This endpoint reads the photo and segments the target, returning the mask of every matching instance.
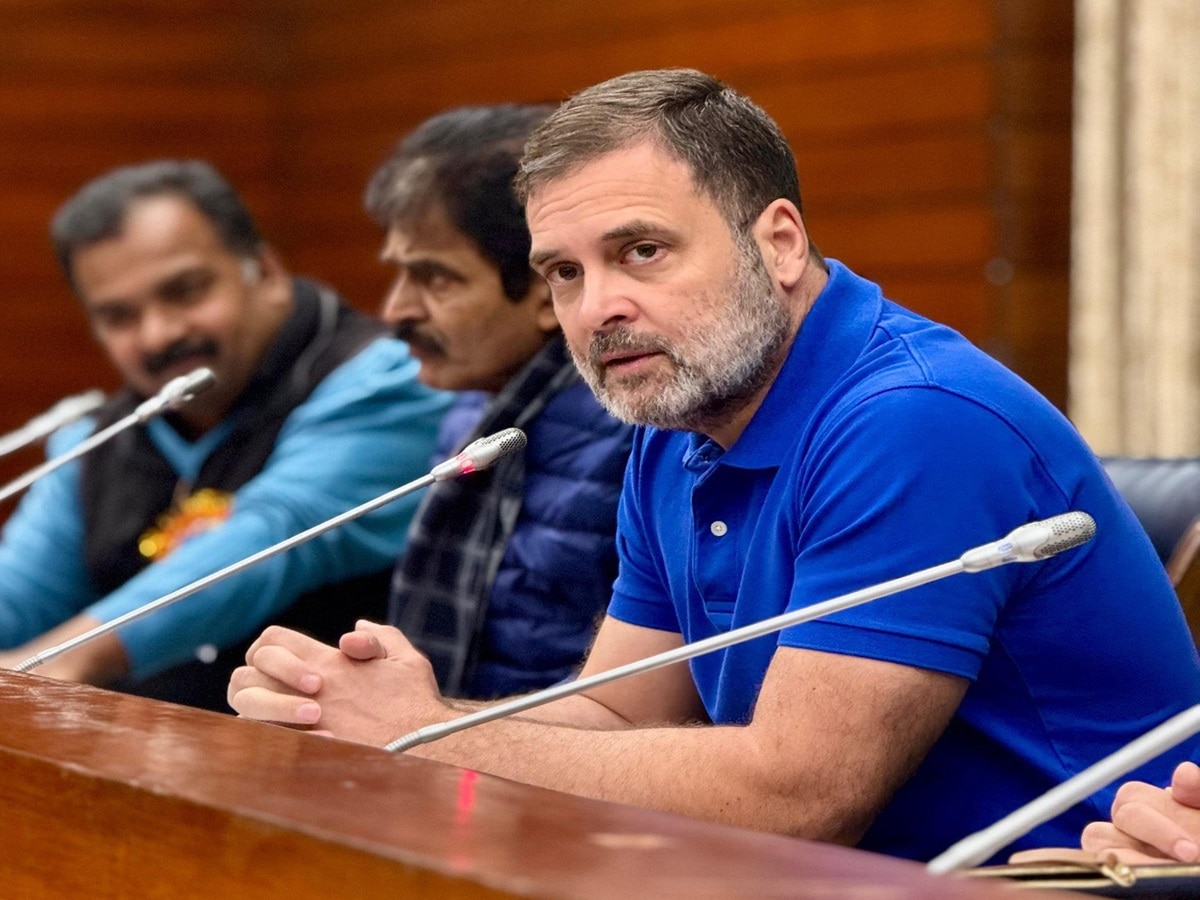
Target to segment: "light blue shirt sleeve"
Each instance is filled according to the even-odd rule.
[[[105,622],[426,474],[439,422],[451,396],[426,389],[416,379],[418,366],[401,342],[382,337],[331,373],[287,419],[263,470],[235,493],[231,516],[221,526],[196,536],[85,611]],[[419,492],[326,533],[179,602],[122,627],[118,633],[130,660],[132,677],[139,678],[190,659],[199,645],[225,646],[252,633],[304,593],[319,586],[389,567],[403,547],[408,524],[419,498]]]
[[[20,645],[76,614],[88,603],[96,599],[84,566],[84,539],[79,487],[80,469],[78,462],[71,462],[55,470],[34,483],[6,523],[0,541],[0,647],[11,648]],[[83,420],[60,430],[48,441],[47,456],[53,458],[68,451],[87,437],[93,428],[91,420]]]

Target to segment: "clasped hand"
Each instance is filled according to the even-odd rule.
[[[1170,787],[1165,789],[1134,781],[1121,785],[1111,808],[1111,821],[1092,823],[1084,829],[1081,841],[1082,849],[1046,848],[1015,853],[1010,861],[1014,863],[1031,863],[1057,861],[1103,862],[1113,857],[1129,865],[1150,865],[1173,861],[1192,863],[1200,861],[1200,768],[1188,761],[1176,767]]]
[[[456,715],[441,699],[430,664],[396,628],[360,620],[354,631],[343,635],[336,648],[280,626],[269,626],[246,652],[247,665],[234,670],[228,690],[228,702],[241,716],[270,722],[307,727],[332,737],[380,746],[413,729],[450,718]]]
[[[1128,782],[1120,788],[1113,805],[1111,823],[1094,823],[1086,828],[1082,837],[1082,848],[1097,853],[1113,850],[1124,861],[1132,863],[1151,863],[1172,860],[1195,863],[1200,857],[1200,768],[1187,761],[1179,765],[1174,773],[1171,786],[1166,790],[1138,782]]]

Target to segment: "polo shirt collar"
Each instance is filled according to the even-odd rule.
[[[721,463],[747,469],[777,468],[795,445],[796,432],[781,423],[806,421],[826,394],[862,354],[881,315],[883,299],[879,286],[856,275],[836,260],[828,259],[829,279],[804,319],[782,367],[762,403],[735,444],[721,458]],[[700,435],[693,435],[693,453],[712,442]]]

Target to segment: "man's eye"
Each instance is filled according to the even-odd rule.
[[[421,288],[434,294],[444,292],[464,280],[460,274],[453,270],[438,266],[420,264],[410,266],[407,271],[413,282]]]
[[[627,257],[634,262],[639,262],[651,260],[655,258],[659,255],[660,249],[659,245],[651,243],[641,243],[633,246],[627,251]]]
[[[96,326],[105,329],[111,330],[131,326],[136,320],[136,314],[129,310],[113,309],[93,312],[93,320]]]
[[[181,278],[163,286],[161,293],[164,299],[180,302],[185,302],[197,299],[203,296],[214,281],[213,277],[208,274],[197,274],[197,275]]]
[[[574,280],[579,274],[578,267],[572,264],[563,263],[550,267],[546,273],[546,279],[551,285],[562,284]]]

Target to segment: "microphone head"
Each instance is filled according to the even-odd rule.
[[[200,367],[187,374],[173,379],[165,384],[157,394],[140,404],[133,414],[139,422],[144,422],[165,412],[177,409],[194,398],[198,394],[214,385],[217,379],[212,370],[206,367]]]
[[[489,467],[501,458],[524,448],[527,443],[527,436],[520,428],[508,428],[501,431],[479,439],[468,446],[464,452],[472,451],[476,470]]]
[[[498,459],[525,448],[527,441],[525,433],[519,428],[509,428],[475,440],[454,457],[434,467],[431,474],[439,481],[490,468]]]
[[[1012,562],[1033,562],[1040,561],[1087,542],[1096,534],[1095,520],[1088,513],[1073,511],[1023,525],[1015,529],[1002,539],[967,551],[960,558],[966,572],[977,572]]]
[[[1036,559],[1044,559],[1087,542],[1096,534],[1096,523],[1089,514],[1079,511],[1072,511],[1043,520],[1040,524],[1050,529],[1050,535],[1033,552]]]
[[[216,375],[209,367],[200,367],[187,374],[171,380],[161,389],[160,394],[165,404],[165,408],[173,410],[190,401],[197,395],[210,388],[216,383]]]
[[[43,417],[54,422],[56,427],[67,424],[89,414],[103,405],[106,400],[104,392],[98,389],[93,389],[82,393],[64,398],[58,402],[39,418]]]
[[[54,431],[91,413],[103,405],[106,399],[105,394],[96,388],[86,392],[61,399],[49,409],[29,421],[24,428],[39,435]]]

